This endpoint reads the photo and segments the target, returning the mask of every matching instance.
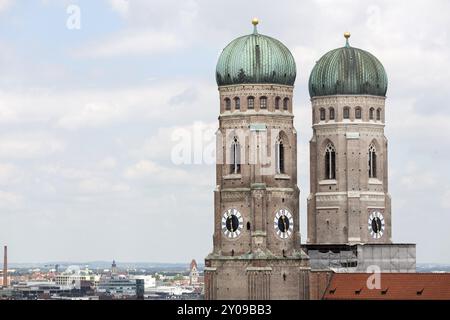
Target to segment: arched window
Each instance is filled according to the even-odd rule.
[[[329,118],[330,120],[334,120],[335,118],[335,112],[334,108],[330,107],[329,110]]]
[[[361,119],[362,117],[362,112],[361,107],[356,107],[355,110],[355,119]]]
[[[240,110],[240,99],[239,97],[235,97],[234,99],[235,105],[235,110]]]
[[[261,97],[260,100],[260,109],[267,109],[267,98],[265,97]]]
[[[320,120],[323,121],[325,120],[325,110],[324,108],[320,108]]]
[[[231,158],[230,173],[233,174],[239,174],[241,169],[240,146],[239,142],[237,138],[238,137],[234,137],[231,146]]]
[[[280,109],[280,102],[281,98],[280,97],[276,97],[275,100],[275,109],[278,110]]]
[[[369,113],[369,118],[370,120],[374,120],[374,108],[370,108]]]
[[[377,176],[377,165],[376,167],[377,161],[376,149],[375,147],[372,143],[369,147],[369,161],[368,159],[369,178],[376,178]]]
[[[349,119],[350,117],[350,108],[348,107],[344,107],[343,112],[343,119]]]
[[[289,98],[284,98],[283,103],[283,108],[284,110],[288,110],[289,104]]]
[[[247,101],[248,107],[248,109],[254,109],[254,97],[248,97]]]
[[[275,147],[275,155],[276,169],[276,173],[279,174],[283,174],[285,173],[284,158],[284,146],[283,141],[280,136],[277,139]]]
[[[381,110],[382,109],[378,108],[376,113],[377,121],[380,121],[381,119]]]
[[[336,162],[335,160],[336,158],[335,153],[336,155],[335,148],[332,143],[328,143],[326,147],[325,152],[325,179],[336,179]]]
[[[225,98],[225,110],[231,110],[231,100],[229,98]]]

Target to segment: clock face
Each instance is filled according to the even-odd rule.
[[[380,239],[383,235],[385,228],[385,223],[384,218],[381,212],[379,211],[374,211],[369,215],[368,224],[368,229],[370,233],[371,236],[375,239]]]
[[[243,219],[241,214],[238,210],[233,208],[234,209],[228,209],[228,210],[224,212],[222,219],[222,230],[225,236],[226,236],[231,239],[236,238],[240,235],[243,227]]]
[[[284,209],[280,209],[275,213],[274,222],[274,228],[276,233],[280,238],[285,239],[289,238],[292,235],[294,226],[293,216],[292,215],[288,210]]]

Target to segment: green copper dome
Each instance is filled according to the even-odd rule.
[[[347,38],[345,46],[328,52],[317,62],[312,71],[309,80],[309,92],[311,97],[343,94],[354,95],[368,95],[385,96],[388,84],[387,76],[383,66],[377,58],[370,53],[361,49],[351,47],[348,42],[350,34],[346,32],[345,37]]]
[[[222,52],[219,58],[216,69],[216,79],[218,86],[251,83],[264,83],[288,85],[293,85],[296,77],[296,67],[294,59],[290,51],[279,41],[271,37],[259,34],[256,29],[257,20],[253,20],[254,30],[253,34],[240,37],[228,44]]]

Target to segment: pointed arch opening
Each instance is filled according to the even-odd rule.
[[[355,110],[355,119],[362,119],[362,111],[361,107],[356,107]]]
[[[275,110],[279,110],[280,108],[280,104],[281,98],[277,96],[275,99]]]
[[[231,158],[230,156],[231,161],[230,168],[230,173],[233,174],[240,174],[241,170],[241,149],[239,141],[237,137],[234,137],[231,146]]]
[[[369,146],[368,157],[368,164],[369,178],[377,178],[377,154],[375,145],[373,143]]]
[[[251,96],[247,98],[247,108],[250,109],[254,109],[254,100],[255,100],[253,96]]]
[[[343,110],[343,119],[350,119],[350,108],[348,107],[344,107]]]
[[[283,103],[283,110],[287,111],[289,108],[289,98],[285,97],[287,98],[284,98]]]
[[[260,98],[260,109],[267,109],[267,97],[264,96]]]
[[[324,108],[320,108],[319,113],[320,117],[320,121],[325,121],[326,116],[325,111],[325,109]]]
[[[331,180],[335,180],[336,178],[336,150],[333,144],[331,142],[326,145],[325,152],[325,179]]]
[[[381,108],[378,108],[376,112],[376,119],[377,121],[381,121]]]
[[[329,110],[329,118],[330,120],[334,120],[335,118],[335,109],[332,107],[330,107]]]
[[[225,110],[231,110],[231,100],[229,98],[225,98]]]
[[[285,144],[283,140],[281,133],[277,138],[275,146],[275,153],[276,173],[279,174],[284,174],[285,172]]]
[[[239,97],[236,97],[234,98],[235,110],[240,110],[240,99]]]

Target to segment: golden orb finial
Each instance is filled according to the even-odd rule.
[[[255,18],[252,19],[252,24],[255,26],[259,24],[259,19],[255,17]]]
[[[346,42],[345,46],[348,47],[350,47],[349,42],[349,37],[351,36],[350,32],[346,31],[348,32],[344,32],[344,37],[346,38]]]

